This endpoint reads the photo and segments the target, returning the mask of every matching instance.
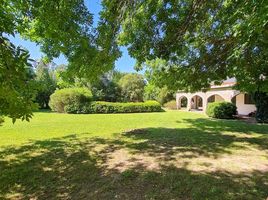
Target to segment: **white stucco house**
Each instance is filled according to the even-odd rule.
[[[236,83],[235,79],[230,79],[225,81],[220,85],[212,85],[209,90],[205,92],[187,93],[182,91],[178,91],[176,94],[176,99],[177,109],[185,109],[189,111],[194,110],[200,110],[205,111],[207,106],[209,102],[212,102],[225,101],[234,103],[237,107],[238,114],[243,115],[247,115],[252,112],[256,111],[256,107],[252,99],[251,95],[244,93],[234,89],[233,87]]]

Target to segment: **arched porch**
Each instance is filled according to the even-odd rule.
[[[207,103],[217,102],[221,102],[226,100],[220,95],[218,94],[212,94],[212,95],[207,97]]]
[[[194,95],[191,99],[191,103],[190,107],[191,105],[190,109],[193,110],[203,110],[203,101],[202,97],[198,95]]]
[[[183,95],[179,97],[177,101],[177,109],[187,109],[188,101],[187,97]]]
[[[214,91],[210,90],[206,92],[201,92],[191,93],[179,92],[176,94],[177,108],[178,109],[182,109],[186,107],[188,111],[200,110],[201,111],[206,111],[207,105],[208,103],[213,102],[225,101],[230,102],[233,96],[237,95],[238,91],[234,90],[220,90],[218,89]],[[184,103],[181,102],[184,101]],[[187,104],[187,106],[184,105]]]

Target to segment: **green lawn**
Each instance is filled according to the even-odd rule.
[[[92,115],[73,115],[50,113],[37,113],[30,123],[17,121],[14,125],[8,120],[0,129],[0,199],[125,199],[239,199],[266,199],[268,195],[268,126],[247,124],[244,122],[210,119],[201,114],[172,111],[160,113]]]

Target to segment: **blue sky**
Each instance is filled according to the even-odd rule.
[[[126,72],[134,72],[135,70],[134,71],[135,60],[129,56],[129,55],[126,48],[125,47],[121,47],[122,55],[122,57],[117,60],[115,64],[115,68],[121,71]],[[39,47],[34,43],[29,41],[23,40],[17,34],[15,38],[11,37],[10,38],[10,39],[14,44],[23,46],[25,48],[29,51],[32,59],[38,59],[42,57],[42,54]],[[101,9],[101,0],[85,0],[85,4],[93,15],[94,15],[94,26],[96,26],[99,18],[98,14]],[[64,56],[60,56],[59,58],[55,58],[54,61],[57,64],[67,64],[67,61]]]

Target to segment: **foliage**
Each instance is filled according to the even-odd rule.
[[[158,97],[161,89],[153,84],[151,84],[150,82],[145,86],[144,91],[144,100],[154,100],[158,101],[159,98]]]
[[[57,88],[63,89],[64,88],[68,88],[74,86],[74,83],[75,81],[73,77],[67,78],[66,75],[67,66],[62,64],[57,66],[54,72],[57,86]]]
[[[161,88],[157,98],[157,101],[162,105],[167,102],[175,99],[174,97],[174,93],[167,88],[168,87],[164,87],[162,88]]]
[[[92,95],[90,91],[86,88],[66,88],[64,89],[56,90],[50,97],[49,105],[52,110],[61,113],[65,112],[74,113],[79,112],[81,107],[86,103],[91,101],[92,99]]]
[[[251,93],[257,93],[258,98],[267,98],[258,94],[259,92],[268,93],[268,72],[267,68],[268,56],[268,14],[267,1],[192,1],[188,0],[144,1],[140,0],[134,1],[104,0],[105,7],[102,16],[103,20],[108,19],[113,21],[116,27],[120,27],[120,31],[117,38],[118,44],[127,46],[130,55],[138,61],[136,66],[143,66],[143,64],[153,71],[154,81],[160,85],[166,85],[174,90],[197,91],[203,89],[208,89],[212,82],[219,83],[228,78],[235,77],[238,83],[237,89]],[[260,103],[257,112],[260,112],[261,106],[266,104]],[[262,118],[266,116],[258,115]]]
[[[116,70],[112,70],[110,73],[111,79],[114,83],[118,83],[123,76],[127,75],[127,73]]]
[[[215,102],[211,103],[208,103],[207,109],[206,112],[207,115],[214,118],[225,119],[230,119],[234,118],[234,115],[237,114],[237,109],[235,105],[229,102]]]
[[[41,60],[41,61],[37,63],[36,70],[36,80],[38,85],[38,89],[36,98],[36,102],[38,103],[40,108],[45,108],[45,109],[49,108],[49,100],[50,96],[56,89],[56,81],[54,77],[52,76],[55,74],[51,74],[51,70],[48,68],[50,67],[49,64],[43,63],[45,62]]]
[[[3,37],[0,29],[0,114],[5,115],[13,119],[14,123],[16,119],[20,119],[29,121],[32,115],[32,110],[36,109],[37,105],[33,102],[35,95],[36,85],[34,81],[34,75],[31,63],[30,63],[28,50],[27,51],[20,47],[15,47],[7,38]],[[1,25],[2,20],[0,20]]]
[[[177,108],[177,104],[175,100],[171,100],[173,101],[170,101],[164,104],[164,107],[171,110],[176,110]]]
[[[3,122],[4,124],[4,118],[0,116],[0,126]]]
[[[62,54],[66,57],[69,63],[67,73],[68,77],[77,77],[91,79],[95,79],[100,75],[114,67],[114,60],[119,57],[120,53],[118,47],[112,44],[113,34],[106,33],[111,24],[108,20],[100,22],[98,29],[100,31],[99,35],[93,27],[93,16],[88,10],[83,0],[61,1],[53,1],[49,0],[39,1],[33,1],[27,0],[23,1],[13,0],[5,0],[0,2],[0,41],[1,49],[0,55],[1,59],[0,63],[2,76],[0,89],[1,95],[9,91],[6,97],[1,98],[1,113],[10,116],[14,119],[19,118],[29,120],[34,106],[33,102],[33,98],[29,91],[30,86],[29,82],[25,83],[28,75],[29,67],[28,68],[29,58],[28,53],[19,47],[17,48],[10,44],[3,36],[10,35],[27,39],[40,45],[42,52],[46,54],[49,60]],[[102,35],[102,39],[98,38]],[[10,78],[11,74],[14,77]]]
[[[258,122],[264,123],[268,123],[268,94],[263,92],[256,92],[254,96],[255,102],[257,109],[257,111],[255,117]]]
[[[168,89],[166,86],[160,88],[154,84],[153,84],[150,83],[145,86],[144,96],[144,100],[154,100],[158,101],[161,105],[163,105],[168,102],[175,99],[173,91]]]
[[[101,80],[96,81],[92,84],[91,85],[91,89],[93,94],[94,100],[99,101],[105,101],[112,102],[121,101],[121,89],[118,84],[119,83],[115,81],[113,77],[113,74],[111,75],[112,77],[109,77],[110,74],[105,74],[99,79]]]
[[[95,101],[97,102],[92,102],[91,107],[91,113],[131,113],[150,112],[158,112],[162,111],[161,106],[158,102],[154,101],[138,102],[140,103],[135,102],[123,103],[117,103],[109,102]]]
[[[122,95],[123,101],[128,102],[139,102],[143,101],[143,96],[145,84],[145,81],[142,75],[131,73],[133,74],[128,74],[122,77],[119,81],[119,85],[121,89],[122,92],[121,93]]]

